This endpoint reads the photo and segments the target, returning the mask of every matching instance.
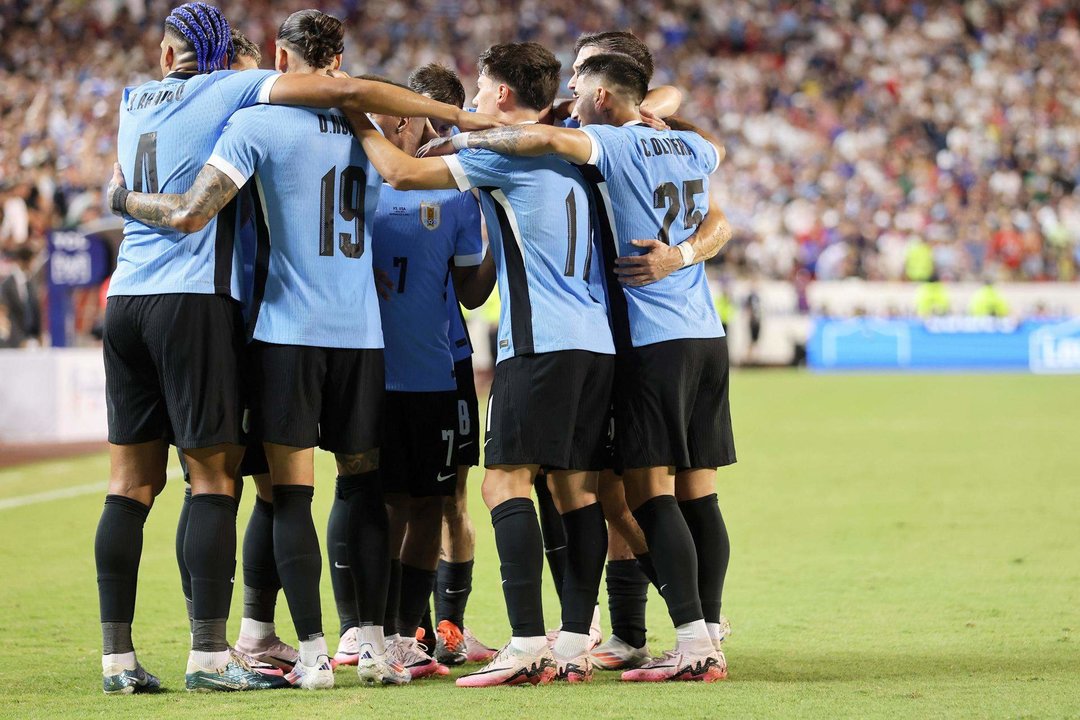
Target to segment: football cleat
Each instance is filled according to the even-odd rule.
[[[139,693],[155,693],[161,691],[161,684],[159,679],[148,672],[136,661],[134,668],[127,668],[118,664],[111,665],[103,669],[103,692],[108,695],[123,695]]]
[[[478,640],[468,627],[463,627],[462,631],[465,641],[468,662],[486,663],[492,660],[495,656],[497,652],[494,648],[487,646]]]
[[[294,665],[299,661],[299,651],[285,643],[276,635],[261,639],[256,639],[244,635],[240,635],[234,648],[238,653],[244,656],[250,666],[256,671],[272,674],[283,674],[292,670]]]
[[[319,690],[332,689],[334,685],[333,665],[327,655],[320,655],[315,665],[307,666],[298,660],[291,671],[284,677],[291,686],[307,690]]]
[[[647,647],[635,648],[613,634],[607,641],[592,650],[589,656],[594,666],[610,671],[635,669],[652,660]]]
[[[228,663],[219,668],[204,668],[196,664],[189,658],[185,679],[186,690],[199,692],[264,690],[287,688],[291,685],[284,677],[268,675],[253,670],[243,658],[234,652],[230,652]]]
[[[436,661],[446,666],[457,666],[465,663],[468,659],[467,644],[463,633],[454,623],[448,620],[443,620],[438,623],[436,631],[437,637],[434,656]]]
[[[407,670],[412,680],[423,678],[436,674],[445,674],[440,672],[440,665],[436,660],[422,650],[420,644],[415,638],[399,637],[387,646],[387,655]]]
[[[361,681],[370,685],[382,684],[387,685],[402,685],[411,681],[411,675],[407,669],[391,657],[389,652],[378,654],[370,643],[363,643],[358,647],[357,662],[357,674]]]
[[[599,605],[595,605],[591,622],[589,634],[589,645],[588,650],[590,651],[596,648],[602,643],[603,639],[602,631],[600,623],[600,610]]]
[[[555,681],[574,683],[588,682],[592,679],[593,667],[589,655],[585,653],[575,658],[565,659],[555,656],[556,668]]]
[[[719,618],[719,625],[720,633],[718,638],[714,638],[713,641],[714,648],[718,651],[722,651],[722,643],[732,635],[732,629],[729,621],[726,616],[722,615]]]
[[[460,687],[489,687],[503,685],[517,685],[526,684],[537,685],[550,683],[556,676],[556,664],[549,647],[545,646],[543,650],[536,654],[517,651],[509,642],[487,665],[480,669],[457,679],[456,685]]]
[[[705,654],[698,654],[685,651],[674,650],[665,652],[663,656],[646,663],[639,668],[623,672],[621,677],[622,681],[639,682],[689,681],[714,682],[727,678],[726,660],[722,652],[716,651]]]
[[[340,638],[337,651],[333,657],[334,666],[343,665],[357,666],[359,655],[359,648],[358,627],[349,628]]]

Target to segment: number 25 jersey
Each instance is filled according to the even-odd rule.
[[[269,343],[335,348],[383,348],[383,336],[372,267],[371,234],[382,180],[356,141],[344,116],[336,111],[262,105],[237,112],[225,128],[208,163],[228,175],[238,187],[254,182],[255,225],[258,236],[249,329],[252,338]]]

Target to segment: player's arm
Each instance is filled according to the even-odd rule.
[[[469,267],[463,267],[453,266],[452,273],[455,293],[460,303],[466,308],[471,310],[479,307],[484,304],[494,288],[496,281],[496,269],[490,248],[486,253],[481,264]]]
[[[709,210],[691,237],[677,246],[670,246],[655,239],[632,240],[633,245],[648,249],[644,255],[616,257],[616,274],[622,283],[629,286],[641,286],[653,283],[684,267],[710,259],[715,256],[732,237],[732,231],[729,221],[715,199],[710,198]]]
[[[461,108],[431,99],[407,89],[381,82],[350,78],[334,78],[317,74],[282,74],[275,80],[269,94],[269,103],[325,108],[337,108],[348,114],[369,112],[400,117],[426,117],[452,123],[463,130],[497,127],[502,124],[490,115],[467,112]]]
[[[592,141],[586,133],[578,129],[539,124],[523,124],[490,129],[477,132],[466,132],[444,140],[440,145],[448,144],[457,149],[486,149],[506,155],[532,157],[554,154],[572,163],[583,164],[588,162],[592,154]],[[436,142],[427,147],[438,152]]]
[[[640,109],[658,118],[665,119],[675,114],[681,106],[683,94],[676,86],[665,85],[650,89],[641,103]]]
[[[699,135],[715,147],[718,154],[717,164],[723,161],[726,154],[726,149],[722,142],[714,135],[694,124],[678,116],[666,117],[666,122],[671,129],[678,131],[686,131],[693,132]]]
[[[108,191],[110,206],[117,214],[127,215],[147,225],[173,229],[186,234],[201,230],[238,193],[238,187],[230,177],[213,165],[204,165],[190,189],[182,194],[153,194],[127,191],[120,164],[116,163]]]
[[[346,115],[352,125],[356,136],[369,160],[386,182],[396,189],[403,190],[430,189],[456,189],[457,185],[448,165],[440,158],[415,158],[403,152],[386,139],[373,125],[363,112],[345,110]]]

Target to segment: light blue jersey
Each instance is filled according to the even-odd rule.
[[[256,261],[253,303],[249,323],[252,338],[268,343],[335,348],[380,348],[384,345],[372,270],[371,233],[382,181],[355,140],[344,116],[338,112],[276,106],[264,106],[240,111],[230,120],[207,163],[227,174],[239,188],[254,179],[256,227],[262,235],[259,242],[270,244],[264,268]]]
[[[451,265],[462,267],[479,265],[483,257],[479,206],[472,194],[449,190],[399,191],[385,185],[381,192],[373,230],[374,267],[387,275],[393,283],[389,300],[380,299],[385,341],[386,390],[412,392],[455,391],[454,358],[449,337],[450,326],[447,308],[453,291],[449,276]]]
[[[612,266],[615,256],[642,255],[643,249],[631,245],[632,240],[655,238],[674,246],[689,239],[708,211],[708,177],[720,163],[716,148],[694,132],[658,131],[640,123],[621,127],[591,125],[581,129],[592,139],[593,151],[585,175],[595,181],[599,197],[601,233],[605,259]],[[620,349],[630,340],[635,347],[676,339],[721,337],[725,334],[712,299],[703,263],[696,263],[652,284],[639,287],[622,287],[623,306],[613,284],[611,291],[613,330]],[[589,175],[592,170],[599,171],[600,178]]]
[[[160,81],[153,81],[123,91],[117,147],[118,156],[129,190],[152,193],[184,193],[190,188],[233,112],[268,100],[277,73],[253,70],[242,72],[220,71],[207,74],[173,73]],[[225,294],[241,300],[241,266],[235,241],[236,205],[230,204],[202,230],[187,234],[174,230],[150,227],[130,219],[125,222],[124,234],[108,296],[170,294],[174,293]]]
[[[448,279],[446,287],[447,302],[446,302],[449,324],[449,339],[451,351],[455,364],[471,357],[473,350],[461,307],[457,299],[452,279]]]
[[[588,187],[577,167],[551,156],[536,158],[507,157],[490,151],[473,149],[444,157],[461,191],[479,187],[492,255],[497,269],[501,305],[499,328],[497,362],[519,355],[577,349],[606,354],[614,353],[600,258],[595,258]]]

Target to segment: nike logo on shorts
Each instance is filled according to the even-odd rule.
[[[441,474],[443,473],[438,474],[437,479],[438,482],[442,482],[451,478],[456,477],[456,472],[445,475]]]
[[[334,567],[338,569],[349,569],[350,565],[343,565],[335,561],[334,563]]]

